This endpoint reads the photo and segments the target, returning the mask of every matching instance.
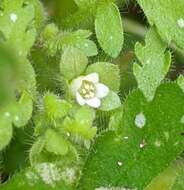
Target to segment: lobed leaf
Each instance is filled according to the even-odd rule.
[[[114,122],[114,128],[119,128],[118,132],[106,132],[98,138],[88,157],[88,159],[84,167],[83,173],[79,185],[79,189],[86,190],[93,190],[102,187],[108,187],[106,188],[117,187],[141,190],[149,184],[153,178],[160,174],[169,164],[170,162],[174,160],[182,153],[184,145],[184,140],[182,134],[184,129],[184,125],[181,121],[184,111],[184,94],[176,84],[162,84],[157,90],[156,96],[152,102],[147,102],[142,93],[138,90],[134,91],[131,95],[129,95],[117,117],[117,122]]]
[[[166,46],[162,41],[157,33],[153,27],[148,33],[146,37],[146,42],[145,46],[144,46],[139,43],[138,42],[135,46],[135,52],[137,57],[141,64],[141,66],[137,64],[134,64],[133,69],[134,74],[138,83],[138,87],[143,93],[149,102],[150,101],[154,98],[154,96],[156,89],[164,78],[167,73],[168,72],[171,61],[171,55],[169,51],[166,51]]]
[[[149,22],[152,26],[155,25],[157,29],[158,32],[164,41],[165,40],[169,45],[173,40],[179,47],[183,48],[184,46],[184,29],[183,31],[184,24],[183,26],[184,20],[184,13],[183,9],[184,5],[184,1],[182,0],[176,0],[178,1],[172,0],[159,0],[161,1],[153,0],[148,1],[146,0],[137,0],[137,1],[143,10]]]

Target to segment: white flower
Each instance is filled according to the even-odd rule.
[[[76,97],[77,102],[82,106],[86,104],[92,107],[97,108],[101,106],[101,99],[107,96],[109,92],[109,88],[103,84],[99,82],[99,77],[98,73],[92,73],[86,76],[81,76],[73,80],[71,84],[71,92],[74,97]]]

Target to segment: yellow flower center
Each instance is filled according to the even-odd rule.
[[[88,80],[83,80],[82,83],[81,88],[80,86],[79,92],[83,98],[88,99],[90,99],[95,97],[96,89],[96,88],[93,82],[87,81]]]

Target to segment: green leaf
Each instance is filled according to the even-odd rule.
[[[116,109],[121,106],[121,103],[120,99],[118,95],[112,91],[110,91],[108,95],[103,99],[102,100],[102,105],[100,106],[100,110],[105,111],[109,111],[115,109]]]
[[[3,0],[3,7],[6,11],[10,11],[20,9],[22,7],[23,3],[24,0],[16,0],[12,2],[11,0]]]
[[[99,4],[99,5],[95,21],[95,29],[98,41],[102,48],[106,53],[114,58],[118,56],[122,48],[123,43],[124,39],[123,34],[123,30],[121,18],[118,8],[114,3],[106,3],[102,4]]]
[[[74,118],[75,116],[76,121],[80,122],[84,124],[85,123],[87,125],[92,125],[93,122],[95,118],[95,113],[94,109],[93,109],[89,107],[86,106],[82,107],[78,110],[76,112]]]
[[[29,151],[29,158],[31,165],[33,165],[39,162],[38,159],[39,156],[44,148],[45,144],[45,139],[42,137],[41,137],[37,139],[33,144],[30,150]]]
[[[43,3],[38,0],[26,0],[27,5],[28,4],[32,4],[34,6],[35,12],[35,26],[38,31],[40,31],[42,28],[46,20],[46,16],[44,8],[42,4]]]
[[[184,186],[184,167],[181,167],[181,171],[178,172],[177,177],[174,184],[171,189],[172,190],[182,190]]]
[[[53,23],[46,25],[42,33],[42,36],[43,40],[48,40],[52,39],[58,34],[59,30],[57,26]]]
[[[88,30],[79,30],[72,32],[68,32],[68,33],[61,31],[60,33],[58,29],[54,24],[48,24],[42,34],[43,40],[44,38],[45,47],[49,50],[49,54],[53,56],[54,55],[58,52],[57,51],[61,50],[69,46],[75,47],[80,50],[84,52],[86,56],[92,56],[97,55],[98,51],[95,43],[91,40],[87,39],[88,38],[91,36],[91,32]]]
[[[173,186],[176,182],[177,181],[180,174],[184,168],[183,160],[178,160],[174,162],[159,175],[152,180],[151,182],[144,190],[176,190],[182,190],[182,188],[178,189],[177,188],[173,188]],[[180,182],[182,182],[181,180]],[[181,187],[183,187],[182,185]]]
[[[49,118],[50,119],[55,119],[62,118],[67,115],[72,106],[71,104],[64,100],[59,99],[59,97],[53,94],[49,93],[47,93],[44,97],[44,105],[45,111],[47,115]]]
[[[33,45],[36,38],[36,29],[33,27],[29,27],[31,28],[27,30],[28,27],[30,23],[34,18],[34,13],[35,15],[34,8],[32,5],[26,7],[21,9],[20,13],[17,13],[17,21],[15,22],[11,32],[8,39],[8,44],[14,45],[17,50],[18,54],[21,56],[26,56]]]
[[[0,17],[0,29],[3,33],[6,39],[6,43],[10,46],[13,46],[19,56],[23,56],[25,57],[28,53],[34,42],[36,37],[36,31],[34,27],[31,27],[30,23],[34,18],[34,7],[31,5],[15,9],[15,11],[11,4],[10,8],[8,5],[7,10],[5,9],[3,14],[4,15]],[[9,6],[12,2],[7,1]],[[8,9],[12,8],[11,9],[11,10]]]
[[[14,115],[13,122],[16,127],[22,127],[26,125],[32,116],[33,106],[32,98],[25,90],[22,94],[20,99],[17,104],[17,108],[15,109],[15,113],[13,113]]]
[[[53,131],[55,130],[49,129],[46,131],[45,138],[45,147],[47,151],[53,153],[57,155],[66,155],[68,151],[68,144],[66,140],[57,132]]]
[[[20,79],[17,83],[17,87],[19,92],[20,93],[25,90],[32,96],[32,98],[36,96],[36,75],[32,65],[31,64],[28,60],[23,58],[22,60],[21,58],[20,65],[21,63],[20,70]]]
[[[180,87],[183,91],[184,93],[184,76],[182,75],[180,75],[177,80],[177,82]]]
[[[8,145],[10,141],[13,136],[13,131],[12,127],[11,120],[7,114],[2,114],[1,112],[0,121],[0,150],[1,150],[6,146]]]
[[[65,167],[60,167],[54,163],[39,163],[41,164],[37,164],[32,167],[27,168],[20,172],[15,174],[11,179],[11,180],[1,186],[1,190],[8,190],[13,189],[26,190],[30,189],[35,190],[42,190],[40,189],[47,190],[53,189],[60,190],[72,190],[73,188],[73,184],[76,179],[77,175],[76,173],[76,169],[72,167],[68,167],[64,168]]]
[[[63,126],[66,132],[70,133],[74,138],[84,141],[88,141],[93,139],[96,134],[97,130],[97,128],[92,126],[93,122],[95,118],[95,111],[92,109],[88,107],[81,107],[80,109],[76,110],[73,117],[75,118],[73,119],[72,119],[68,117],[64,120]]]
[[[93,41],[86,39],[82,40],[81,40],[77,43],[76,43],[75,47],[76,47],[82,51],[87,55],[85,56],[94,56],[98,54],[98,51],[96,45]]]
[[[74,0],[76,4],[77,4],[79,8],[85,8],[86,6],[90,6],[94,5],[97,1],[98,0]]]
[[[66,131],[72,136],[74,141],[76,142],[74,143],[80,144],[84,143],[84,145],[86,141],[89,141],[93,139],[97,132],[97,128],[95,127],[90,126],[85,123],[80,122],[75,120],[73,120],[67,117],[64,121],[63,125]]]
[[[182,0],[177,0],[177,2],[174,0],[160,0],[159,2],[156,0],[149,0],[151,1],[143,0],[137,0],[137,1],[143,10],[147,17],[149,22],[151,25],[155,25],[160,35],[167,43],[171,43],[171,41],[175,41],[177,45],[182,48],[184,47],[184,32],[183,27],[184,17],[184,13],[183,9],[184,5],[184,1]]]
[[[105,62],[99,62],[89,65],[86,71],[86,74],[89,74],[95,72],[99,74],[100,78],[100,83],[102,83],[109,87],[112,91],[117,92],[119,91],[120,83],[120,74],[119,67],[117,65]]]
[[[82,39],[90,37],[92,34],[90,30],[82,30],[80,29],[70,34],[72,36],[76,38],[74,39],[78,38]]]
[[[141,63],[141,66],[137,64],[134,64],[133,68],[134,74],[138,83],[138,87],[143,93],[149,102],[153,99],[156,89],[164,78],[168,71],[171,61],[171,55],[168,51],[165,53],[166,48],[166,44],[163,43],[160,38],[156,31],[152,28],[148,33],[146,37],[146,42],[145,46],[144,46],[139,43],[136,44],[135,48],[135,52],[138,59]]]
[[[7,105],[10,101],[14,100],[14,88],[16,85],[16,83],[20,76],[18,71],[19,65],[19,63],[15,57],[13,56],[11,51],[2,45],[2,43],[0,43],[0,87],[1,85],[0,92],[0,109],[4,108],[4,106],[8,106]]]
[[[67,47],[69,48],[65,48],[63,54],[61,58],[60,67],[60,71],[63,76],[67,79],[70,80],[77,77],[83,73],[88,63],[88,59],[87,58],[83,52],[77,49],[72,47]]]
[[[59,38],[61,38],[59,42],[59,46],[61,46],[63,48],[68,46],[72,46],[77,48],[83,51],[86,55],[87,56],[93,56],[97,55],[98,51],[95,43],[92,40],[86,39],[90,37],[92,33],[88,30],[79,30],[66,34],[60,34]]]
[[[117,122],[114,122],[114,128],[119,128],[119,130],[115,132],[107,132],[99,137],[92,149],[84,168],[80,183],[79,184],[79,189],[84,190],[93,190],[100,187],[117,187],[141,190],[145,188],[150,183],[152,179],[158,175],[167,167],[170,162],[174,160],[182,153],[184,145],[184,140],[182,134],[184,129],[184,125],[181,121],[184,111],[184,94],[178,86],[177,84],[171,84],[162,84],[157,90],[155,98],[152,102],[147,102],[140,90],[135,90],[126,100],[117,118]]]

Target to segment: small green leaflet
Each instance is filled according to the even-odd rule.
[[[60,44],[64,47],[69,46],[73,46],[83,51],[86,55],[87,56],[93,56],[97,55],[98,51],[96,45],[92,40],[88,39],[91,35],[92,33],[88,30],[79,30],[63,35],[63,37],[61,33],[61,35]]]
[[[110,2],[106,3],[99,3],[98,10],[96,15],[95,24],[95,29],[97,38],[99,43],[104,51],[110,56],[114,58],[116,58],[119,54],[122,48],[124,39],[123,32],[122,22],[120,14],[118,8],[114,3],[108,3]]]
[[[162,80],[163,80],[169,69],[171,61],[171,53],[168,51],[166,51],[166,44],[163,43],[154,28],[152,28],[148,31],[145,42],[145,46],[141,45],[140,43],[136,43],[135,48],[135,53],[137,57],[141,64],[141,66],[136,63],[134,64],[133,69],[134,74],[138,83],[138,87],[143,93],[149,102],[153,99],[156,89],[160,84]]]
[[[13,118],[13,122],[16,127],[22,127],[26,125],[31,117],[32,117],[33,105],[33,103],[31,95],[30,95],[25,91],[24,91],[21,96],[20,100],[17,102],[15,111],[13,113],[14,117]]]
[[[158,31],[158,32],[162,38],[164,40],[168,43],[172,43],[170,42],[173,41],[181,48],[184,48],[184,13],[183,9],[184,5],[184,1],[182,0],[154,0],[137,0],[137,1],[143,10],[148,19],[148,20],[151,25],[155,25]]]
[[[66,140],[62,137],[62,135],[55,131],[51,129],[49,129],[46,131],[45,138],[45,147],[47,151],[53,153],[57,155],[66,155],[68,151],[68,144]]]
[[[6,146],[8,145],[13,135],[13,129],[11,121],[10,117],[9,119],[9,114],[7,113],[1,113],[0,120],[0,151]]]
[[[102,104],[99,109],[103,111],[109,111],[119,108],[121,106],[121,102],[119,97],[115,92],[111,91],[110,91],[108,95],[103,99],[102,100]]]
[[[118,65],[112,64],[113,63],[103,62],[97,62],[93,64],[89,65],[86,71],[86,74],[89,74],[95,72],[99,74],[100,78],[100,82],[104,84],[109,87],[112,91],[117,92],[119,92],[120,84],[120,71]]]
[[[81,51],[76,48],[72,47],[68,47],[66,48],[65,48],[61,58],[60,65],[60,71],[63,76],[67,79],[70,80],[75,78],[82,74],[87,66],[88,62],[88,60],[85,54]]]
[[[38,30],[36,31],[40,31],[44,25],[46,21],[46,17],[45,10],[44,6],[43,6],[41,1],[39,0],[26,0],[26,4],[32,4],[34,6],[35,12],[35,21],[34,19],[35,28]]]
[[[48,24],[45,28],[42,34],[42,35],[44,42],[44,46],[48,49],[48,53],[52,56],[56,54],[58,51],[62,50],[67,47],[70,46],[76,47],[78,49],[82,51],[87,55],[85,56],[93,56],[97,55],[98,51],[96,45],[92,40],[88,39],[91,35],[91,32],[88,30],[79,30],[72,32],[66,32],[60,31],[59,33],[59,30],[55,24],[51,23],[53,24]]]
[[[0,29],[3,33],[6,39],[6,43],[10,46],[13,46],[17,52],[18,56],[26,56],[33,44],[35,40],[36,36],[36,29],[30,24],[33,20],[35,15],[34,6],[30,5],[23,7],[22,8],[23,2],[21,1],[16,1],[12,5],[12,1],[8,1],[10,0],[4,2],[4,11],[0,17]]]
[[[31,165],[36,165],[34,164],[39,163],[40,159],[39,161],[39,156],[42,152],[42,149],[43,151],[45,145],[45,141],[44,137],[41,137],[37,139],[32,145],[32,146],[29,151],[29,160]]]
[[[59,99],[59,97],[51,93],[47,93],[44,97],[44,106],[46,114],[47,115],[49,119],[57,119],[62,118],[67,115],[72,106],[71,104],[64,100]]]
[[[68,117],[64,120],[63,124],[62,128],[63,127],[65,131],[70,133],[73,137],[76,137],[76,141],[78,138],[81,142],[81,139],[83,142],[92,140],[96,134],[97,130],[97,128],[93,126],[93,121],[95,117],[95,111],[92,109],[88,107],[82,107],[78,109],[77,109],[74,114],[74,119]],[[80,143],[79,141],[78,143]]]
[[[13,135],[13,128],[12,123],[17,127],[24,127],[28,122],[32,115],[33,104],[31,96],[25,91],[24,91],[21,96],[20,100],[17,102],[13,102],[6,106],[7,107],[3,109],[0,119],[0,150],[4,148],[10,141]]]

